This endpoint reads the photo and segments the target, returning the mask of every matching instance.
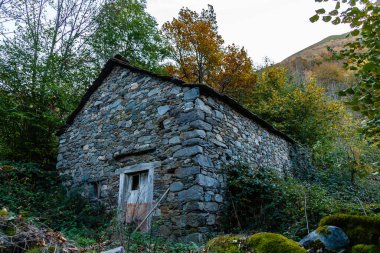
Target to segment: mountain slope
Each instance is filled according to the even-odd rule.
[[[331,97],[338,98],[336,92],[350,86],[354,80],[354,73],[345,69],[342,61],[335,60],[331,58],[332,54],[327,48],[331,48],[335,51],[339,51],[343,49],[344,45],[355,40],[355,37],[348,37],[346,32],[346,34],[330,36],[292,55],[285,59],[279,64],[287,68],[291,77],[293,78],[293,81],[301,83],[309,82],[314,80],[317,84],[326,89],[326,93]]]
[[[346,44],[353,41],[356,38],[352,37],[347,37],[348,33],[338,35],[333,35],[328,37],[290,56],[282,61],[281,63],[284,64],[294,61],[296,58],[300,57],[308,61],[308,62],[325,60],[323,59],[332,55],[327,49],[329,47],[337,51],[341,50],[344,46]]]

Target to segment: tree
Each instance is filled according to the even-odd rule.
[[[171,22],[166,22],[163,26],[162,30],[170,44],[171,48],[171,59],[173,64],[169,64],[166,69],[169,73],[187,81],[191,83],[205,83],[215,88],[220,91],[229,95],[242,102],[244,101],[246,92],[242,92],[250,89],[254,86],[256,79],[253,69],[252,62],[245,49],[239,47],[234,44],[224,47],[222,37],[219,35],[216,17],[213,7],[209,5],[207,10],[204,10],[199,14],[186,8],[181,9],[178,18],[174,18]]]
[[[366,117],[362,128],[363,132],[371,142],[377,144],[380,148],[380,67],[379,63],[380,53],[380,36],[379,32],[380,22],[379,14],[380,10],[380,2],[373,0],[337,0],[336,5],[334,10],[327,12],[324,8],[316,10],[316,15],[310,18],[311,22],[316,22],[322,16],[323,21],[330,22],[335,25],[342,23],[350,24],[353,30],[349,33],[353,36],[358,36],[355,42],[345,44],[345,49],[338,53],[338,57],[345,60],[345,65],[348,69],[356,71],[359,80],[356,84],[340,93],[342,95],[349,96],[349,103],[353,109],[359,112]],[[319,3],[323,0],[315,0]],[[344,10],[343,6],[347,7]]]
[[[314,83],[296,85],[288,82],[287,77],[287,72],[283,67],[273,66],[268,66],[260,71],[257,85],[253,91],[252,100],[249,106],[251,110],[270,122],[276,127],[301,143],[311,148],[319,142],[329,142],[334,140],[348,131],[350,122],[352,122],[352,117],[346,112],[342,103],[328,98],[323,88],[319,87]]]
[[[119,48],[134,64],[156,70],[164,54],[164,46],[154,19],[145,12],[145,4],[134,1],[72,0],[0,0],[0,26],[0,49],[0,158],[38,162],[42,164],[50,164],[55,160],[57,143],[55,132],[63,124],[65,117],[75,109],[81,96],[100,69],[100,65]],[[8,31],[3,27],[9,27]]]
[[[244,48],[240,48],[234,44],[228,46],[224,51],[221,65],[214,78],[210,81],[210,85],[214,87],[220,91],[220,92],[228,94],[242,102],[247,98],[246,94],[250,92],[254,87],[256,83],[256,74],[254,73],[252,61]]]
[[[0,15],[5,23],[13,24],[9,30],[1,29],[0,34],[0,138],[1,154],[2,158],[22,160],[37,161],[43,164],[51,163],[55,158],[56,143],[55,132],[65,116],[73,110],[83,90],[88,84],[94,74],[89,70],[88,57],[88,52],[85,45],[86,39],[93,26],[92,20],[98,8],[99,2],[95,0],[82,0],[78,1],[64,0],[49,1],[45,0],[24,0],[20,1],[7,1],[6,5],[1,6]]]
[[[157,23],[153,17],[145,11],[146,6],[145,1],[125,0],[108,0],[102,7],[95,19],[96,28],[90,39],[90,44],[92,49],[94,60],[99,67],[103,65],[105,61],[117,54],[121,54],[133,64],[156,72],[161,69],[160,64],[169,53],[167,46],[160,33],[157,27]]]
[[[172,74],[191,83],[207,83],[211,80],[222,60],[222,46],[224,42],[222,38],[218,33],[215,14],[212,6],[208,5],[208,10],[204,10],[199,14],[187,8],[181,8],[178,18],[174,18],[171,22],[167,22],[163,25],[162,30],[170,44],[171,54],[171,58],[176,65],[170,66],[166,69]]]

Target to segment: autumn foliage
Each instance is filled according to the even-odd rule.
[[[237,46],[234,44],[224,47],[224,41],[218,32],[216,17],[213,7],[209,5],[207,10],[203,10],[200,14],[187,8],[181,8],[178,18],[174,18],[171,22],[166,22],[163,26],[162,30],[170,45],[172,54],[170,64],[167,64],[166,71],[173,75],[190,83],[205,83],[213,87],[222,92],[232,96],[237,99],[243,100],[242,91],[252,89],[256,82],[256,76],[253,70],[253,64],[245,49]]]

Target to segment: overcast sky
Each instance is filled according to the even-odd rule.
[[[336,26],[322,22],[310,23],[309,18],[315,14],[315,10],[327,6],[327,3],[315,3],[314,0],[147,0],[148,12],[156,18],[160,26],[165,22],[172,19],[177,16],[180,8],[184,6],[199,12],[209,4],[213,5],[215,9],[220,33],[227,44],[234,43],[245,47],[255,63],[261,63],[263,58],[267,56],[273,61],[278,62],[298,51],[319,41],[330,35],[341,34],[350,31],[348,26],[340,25]]]

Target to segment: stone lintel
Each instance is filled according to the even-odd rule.
[[[116,170],[115,174],[122,174],[138,172],[144,170],[149,170],[154,169],[161,166],[161,162],[155,161],[157,162],[146,163],[142,163],[129,166]]]

